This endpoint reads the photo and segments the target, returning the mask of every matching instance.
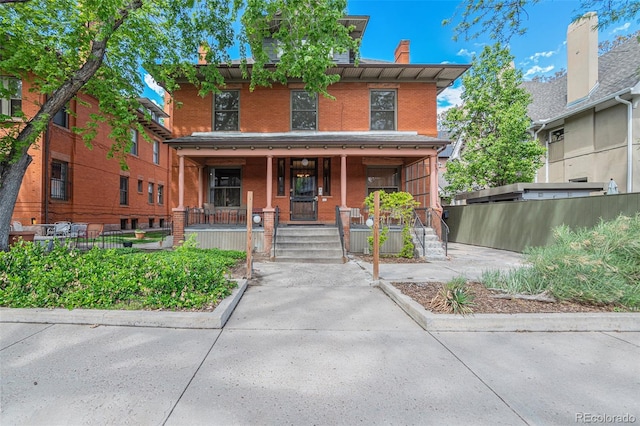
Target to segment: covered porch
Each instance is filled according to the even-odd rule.
[[[410,192],[422,207],[440,208],[438,200],[437,151],[449,142],[413,132],[317,132],[251,133],[207,132],[166,141],[175,150],[177,191],[172,195],[174,202],[174,232],[176,245],[184,239],[185,231],[199,229],[246,229],[247,220],[253,220],[254,231],[261,233],[261,244],[255,248],[259,252],[270,253],[277,225],[339,225],[344,233],[344,245],[348,251],[351,226],[363,226],[367,213],[363,207],[364,198],[371,192],[378,190]],[[249,190],[254,193],[253,211],[247,212],[246,194]]]

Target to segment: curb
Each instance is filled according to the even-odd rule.
[[[382,280],[374,283],[416,322],[426,331],[459,332],[595,332],[606,331],[635,332],[640,331],[640,313],[556,313],[534,314],[476,314],[469,316],[465,316],[442,314],[434,314],[396,288],[390,283]]]
[[[211,312],[181,312],[159,311],[142,311],[138,310],[126,311],[118,310],[60,309],[0,308],[0,323],[31,323],[124,326],[167,328],[208,329],[221,329],[228,320],[247,287],[247,279],[237,280],[238,285],[229,296],[222,300],[218,306]]]

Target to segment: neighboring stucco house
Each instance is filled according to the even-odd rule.
[[[590,14],[588,18],[569,25],[567,35],[567,60],[568,66],[566,75],[547,82],[527,81],[523,86],[533,95],[533,101],[529,108],[529,115],[533,122],[532,130],[541,143],[549,147],[545,165],[537,174],[537,183],[579,182],[607,182],[613,178],[621,192],[640,192],[640,66],[640,42],[634,37],[598,57],[598,34],[594,27],[597,23],[597,16]]]
[[[106,230],[164,227],[169,225],[171,220],[170,203],[168,196],[170,185],[170,149],[161,141],[170,136],[170,131],[162,124],[162,118],[166,118],[164,111],[147,99],[140,100],[152,119],[140,112],[139,119],[152,143],[148,142],[136,130],[131,132],[132,142],[131,151],[127,158],[128,170],[123,172],[118,159],[108,159],[107,155],[112,142],[109,138],[112,129],[105,123],[100,123],[91,149],[87,148],[81,136],[73,132],[74,126],[82,126],[99,105],[97,100],[80,92],[80,102],[72,99],[67,109],[61,111],[53,117],[37,144],[30,149],[29,153],[33,159],[26,172],[19,192],[12,219],[26,226],[33,224],[52,223],[59,221],[102,224]],[[21,110],[28,117],[35,115],[39,104],[44,103],[44,95],[30,91],[30,82],[0,75],[0,83],[16,88],[10,99],[0,99],[0,107],[3,114],[16,117]]]
[[[253,205],[264,217],[264,252],[269,252],[276,221],[280,224],[337,224],[336,215],[340,216],[348,242],[350,217],[355,209],[363,209],[363,199],[374,190],[409,191],[425,207],[439,210],[437,152],[449,142],[438,138],[436,119],[436,97],[466,71],[470,66],[445,64],[429,65],[409,63],[409,41],[404,40],[397,46],[394,63],[362,59],[357,67],[351,54],[335,55],[335,66],[327,72],[341,75],[340,81],[327,89],[335,100],[307,93],[301,81],[292,80],[285,85],[249,90],[249,80],[243,77],[239,65],[222,65],[218,67],[226,80],[218,94],[200,97],[196,88],[184,82],[173,97],[182,107],[171,112],[173,139],[165,142],[174,149],[173,190],[171,196],[174,206],[174,240],[179,241],[194,220],[193,212],[203,212],[225,221],[236,221],[246,206],[248,190],[254,193]],[[368,21],[368,16],[345,16],[341,22],[354,26],[351,37],[362,38]],[[274,51],[273,62],[278,61]]]

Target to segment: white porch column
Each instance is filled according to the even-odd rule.
[[[437,155],[432,155],[429,157],[430,187],[430,207],[436,210],[440,208],[439,202],[438,183]]]
[[[272,186],[273,181],[272,177],[273,173],[273,155],[269,155],[267,158],[266,181],[266,208],[271,210],[272,206]]]
[[[203,192],[204,184],[203,173],[204,167],[199,165],[198,170],[198,207],[201,208],[203,207]]]
[[[341,207],[346,208],[347,206],[347,158],[346,154],[341,154],[341,173],[340,177],[341,177],[340,181],[341,193]]]
[[[178,192],[178,209],[184,209],[184,156],[179,156],[179,177],[178,175],[179,180],[178,185],[179,183]]]

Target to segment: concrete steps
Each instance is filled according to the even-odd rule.
[[[339,233],[337,227],[323,226],[286,226],[278,228],[274,256],[276,262],[303,263],[344,263],[346,260],[343,254]]]
[[[425,244],[425,251],[423,255],[422,247],[416,236],[414,234],[414,242],[416,258],[417,257],[423,258],[427,260],[447,260],[446,254],[441,242],[435,232],[432,228],[426,228],[426,232],[424,246]]]

